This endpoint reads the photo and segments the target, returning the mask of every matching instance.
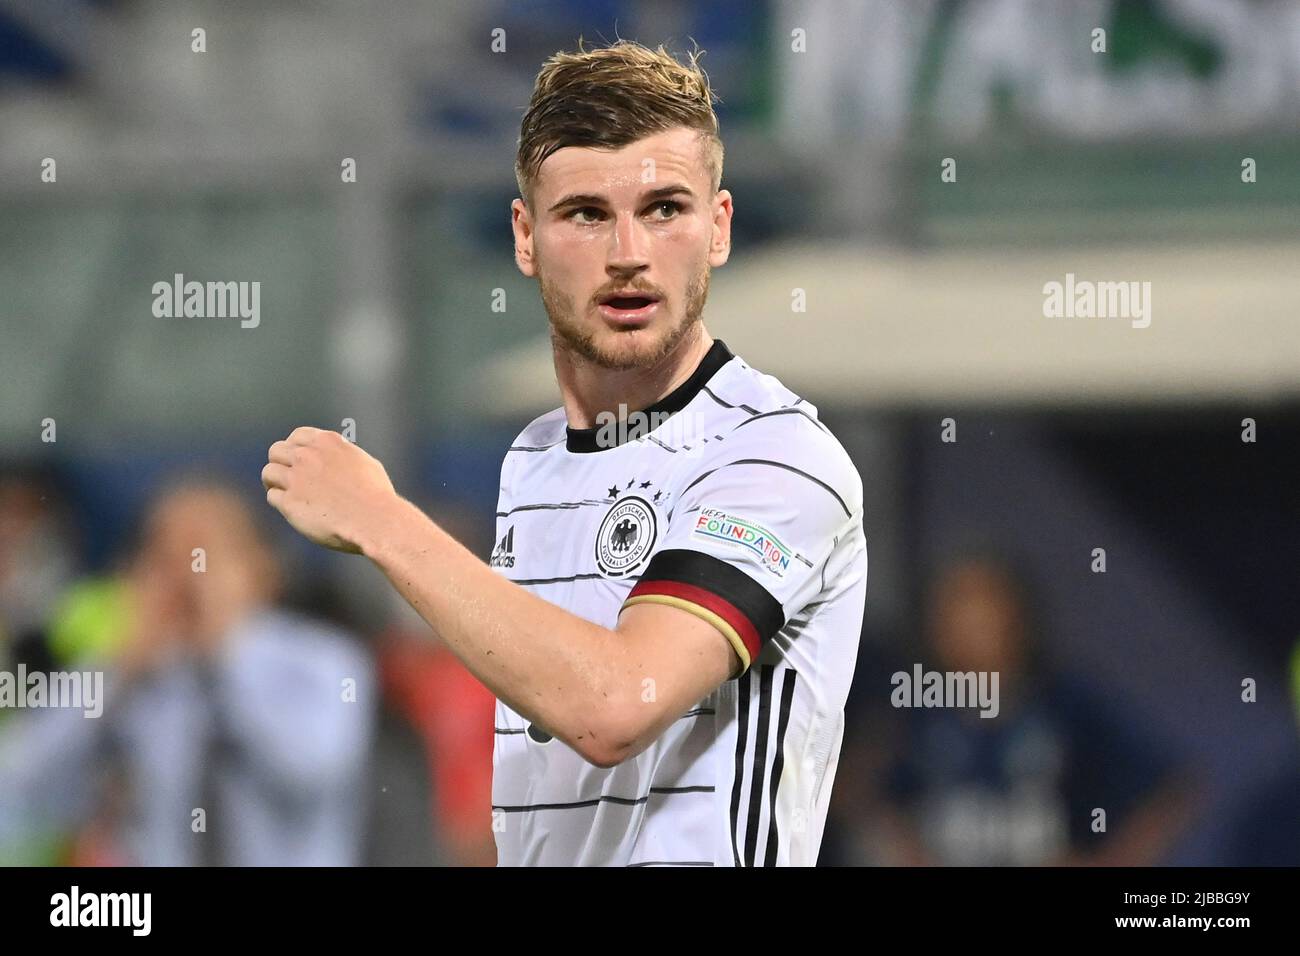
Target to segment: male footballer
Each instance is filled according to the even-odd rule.
[[[367,556],[497,699],[492,810],[500,865],[737,866],[814,865],[843,736],[844,707],[856,660],[867,578],[861,480],[845,451],[819,420],[816,408],[712,338],[702,321],[711,272],[729,259],[733,198],[720,184],[724,156],[709,83],[692,54],[684,64],[665,52],[621,41],[609,47],[555,55],[544,64],[522,123],[515,168],[521,197],[512,203],[515,261],[525,276],[536,278],[546,308],[562,406],[528,424],[503,457],[494,551],[488,563],[468,551],[395,491],[381,463],[335,432],[302,426],[271,446],[263,475],[268,500],[299,532],[320,545]]]

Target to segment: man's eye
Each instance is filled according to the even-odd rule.
[[[672,218],[681,211],[682,207],[680,203],[670,200],[666,200],[656,203],[652,208],[657,212],[664,209],[668,210],[662,215],[658,216],[661,220]]]
[[[569,218],[582,223],[590,223],[598,221],[603,215],[600,210],[595,207],[580,207],[573,210],[568,214]],[[584,214],[591,214],[590,218],[585,217]]]

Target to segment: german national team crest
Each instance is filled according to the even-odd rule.
[[[621,577],[638,570],[648,556],[655,542],[657,533],[657,521],[654,509],[650,503],[639,497],[629,496],[616,502],[602,522],[596,538],[595,555],[597,564],[603,574],[610,577]]]

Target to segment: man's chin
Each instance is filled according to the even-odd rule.
[[[555,329],[556,335],[567,349],[593,364],[611,371],[625,371],[654,364],[661,360],[679,344],[686,331],[686,327],[670,329],[644,327],[617,329],[600,328],[588,333],[578,333],[562,328]]]

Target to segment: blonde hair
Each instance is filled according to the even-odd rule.
[[[515,167],[517,185],[526,205],[542,164],[553,152],[566,147],[619,148],[644,137],[680,127],[697,130],[702,136],[703,158],[709,168],[714,193],[720,186],[724,153],[713,103],[717,98],[698,62],[704,51],[691,50],[683,64],[660,45],[655,51],[636,42],[621,40],[607,47],[585,50],[580,38],[577,52],[558,52],[546,60],[537,76],[530,102],[522,120]]]

